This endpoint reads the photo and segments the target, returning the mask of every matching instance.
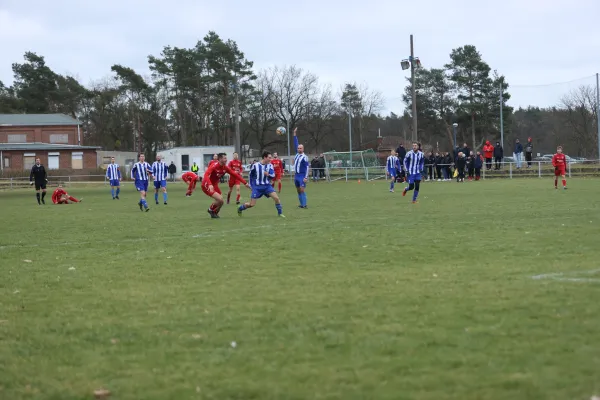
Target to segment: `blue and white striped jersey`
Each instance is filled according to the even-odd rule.
[[[250,177],[253,186],[271,185],[272,181],[275,176],[274,166],[270,163],[263,165],[260,161],[251,166]],[[268,176],[264,175],[265,170],[268,174]]]
[[[115,163],[116,164],[109,164],[107,168],[106,175],[107,179],[112,180],[120,180],[121,178],[121,174],[119,165]]]
[[[393,171],[397,169],[400,169],[400,161],[398,157],[393,155],[388,156],[386,166],[386,167],[388,171]]]
[[[404,159],[404,166],[408,174],[412,175],[419,174],[423,171],[425,158],[423,153],[419,150],[416,151],[410,150],[406,155]]]
[[[131,178],[140,181],[147,181],[149,180],[149,176],[152,172],[152,170],[150,164],[146,162],[138,162],[133,165],[131,172]]]
[[[310,164],[307,156],[304,154],[297,153],[294,159],[294,164],[293,169],[294,167],[295,176],[303,179],[308,178],[309,170],[309,166]],[[296,149],[298,148],[299,144],[297,136],[294,136],[294,144]]]
[[[166,163],[162,161],[158,162],[159,161],[155,161],[152,165],[152,173],[156,179],[154,180],[163,181],[167,180],[168,174],[168,167]]]

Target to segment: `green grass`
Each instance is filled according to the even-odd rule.
[[[600,392],[600,271],[600,244],[600,180],[572,179],[569,191],[553,190],[551,179],[423,184],[420,204],[412,205],[408,197],[389,193],[385,181],[308,185],[309,210],[296,209],[297,199],[287,181],[282,198],[287,220],[278,219],[272,201],[263,199],[239,219],[233,206],[225,206],[220,220],[211,220],[206,212],[210,200],[198,190],[192,198],[185,198],[183,185],[171,185],[169,206],[152,206],[150,213],[140,213],[131,183],[126,184],[120,201],[112,201],[106,188],[74,187],[68,191],[85,202],[66,206],[36,206],[33,190],[1,192],[0,277],[0,399],[89,399],[95,389],[107,388],[115,399],[585,399]],[[565,273],[545,279],[531,279],[536,274]]]

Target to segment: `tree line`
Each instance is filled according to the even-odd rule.
[[[32,52],[25,52],[23,62],[13,64],[14,82],[10,87],[0,82],[0,113],[64,113],[81,120],[85,144],[101,146],[106,149],[143,151],[150,155],[171,146],[234,145],[236,98],[239,110],[241,145],[258,150],[269,149],[286,153],[288,139],[274,134],[277,126],[298,127],[303,141],[311,153],[334,150],[348,151],[348,117],[351,121],[354,150],[376,146],[378,134],[408,139],[412,138],[410,80],[403,97],[406,109],[403,114],[381,115],[386,103],[383,95],[364,84],[350,82],[337,89],[322,83],[314,73],[294,66],[279,66],[256,72],[234,40],[224,40],[212,30],[192,48],[165,46],[159,55],[148,55],[149,76],[144,76],[127,66],[115,64],[106,78],[84,85],[72,76],[58,74],[46,65],[44,57]],[[559,142],[569,149],[569,154],[590,156],[597,147],[595,135],[596,113],[594,88],[583,86],[565,95],[556,107],[513,110],[507,103],[510,99],[507,80],[487,64],[474,46],[468,45],[452,50],[447,64],[439,68],[417,68],[416,75],[418,138],[427,146],[449,151],[453,145],[452,123],[458,122],[458,140],[478,149],[486,141],[500,138],[500,92],[503,99],[505,144],[517,137],[534,137],[537,143],[550,148]]]

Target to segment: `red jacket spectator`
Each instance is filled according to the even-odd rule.
[[[494,146],[492,145],[491,144],[489,140],[488,140],[484,146],[483,145],[484,158],[488,159],[492,159],[494,150]]]

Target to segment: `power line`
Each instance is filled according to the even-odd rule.
[[[544,87],[557,85],[566,84],[593,78],[596,76],[594,75],[589,75],[591,76],[582,77],[567,81],[550,83],[543,84],[523,85],[513,85],[509,83],[509,91],[510,89],[511,88],[518,88],[539,87]]]

